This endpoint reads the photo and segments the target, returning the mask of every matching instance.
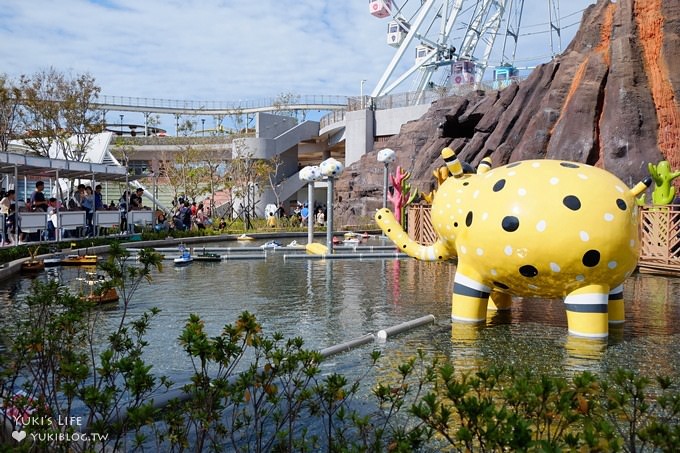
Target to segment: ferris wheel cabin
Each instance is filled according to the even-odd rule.
[[[400,20],[389,22],[388,27],[387,40],[387,44],[393,47],[398,47],[402,43],[406,36],[410,28],[410,26],[407,22]]]
[[[427,60],[430,55],[435,52],[434,48],[428,45],[418,45],[415,50],[415,62],[417,65],[421,64]]]
[[[369,10],[372,15],[376,17],[381,18],[389,17],[391,14],[391,0],[369,0]]]
[[[493,85],[494,89],[501,89],[506,87],[515,80],[519,77],[519,70],[513,66],[508,65],[505,65],[494,68],[494,81]]]
[[[471,84],[475,82],[476,70],[476,66],[474,62],[465,60],[460,60],[453,63],[451,67],[451,79],[452,84],[457,85]]]

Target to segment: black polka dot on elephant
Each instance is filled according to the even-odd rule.
[[[519,228],[520,222],[518,218],[514,216],[505,216],[502,220],[502,229],[508,232],[513,232],[517,230]]]
[[[531,265],[524,265],[519,268],[519,273],[525,277],[534,277],[538,275],[538,271],[537,268]]]

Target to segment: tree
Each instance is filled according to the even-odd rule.
[[[81,161],[85,159],[87,147],[94,138],[93,134],[101,131],[103,127],[101,116],[94,106],[101,90],[91,75],[87,74],[69,76],[52,68],[35,73],[32,77],[22,76],[20,80],[22,95],[22,120],[27,133],[25,143],[40,155],[49,156],[51,148],[55,145],[57,154],[68,160]]]
[[[263,186],[268,183],[268,179],[273,170],[271,163],[269,161],[254,158],[252,153],[242,141],[234,141],[234,155],[225,175],[227,180],[225,185],[231,188],[232,199],[236,198],[240,199],[246,212],[251,216],[255,216],[255,210],[256,206],[259,201]]]
[[[299,102],[300,96],[291,92],[283,92],[285,93],[280,93],[274,101],[273,105],[276,109],[278,114],[285,116],[289,116],[295,118],[300,121],[304,121],[306,117],[306,112],[304,111],[294,110],[290,108],[290,106]]]
[[[187,119],[180,123],[179,122],[177,133],[178,131],[178,135],[184,136],[186,137],[192,135],[196,129],[196,122],[193,120]]]
[[[0,152],[8,152],[9,142],[18,135],[19,118],[19,109],[21,97],[21,91],[14,81],[10,80],[6,75],[0,73]]]
[[[224,167],[227,159],[227,151],[221,149],[216,151],[207,149],[200,151],[201,160],[205,167],[207,182],[209,186],[210,202],[210,210],[211,216],[214,211],[215,205],[214,195],[216,190],[220,187],[220,181],[223,180],[220,174],[220,167]]]
[[[269,160],[269,164],[271,171],[267,174],[267,178],[270,186],[275,197],[277,207],[281,205],[280,195],[281,189],[281,185],[286,178],[279,180],[279,171],[282,165],[283,165],[283,161],[280,154],[276,154],[273,158]]]
[[[207,178],[208,170],[201,165],[202,159],[201,153],[196,149],[190,146],[181,146],[179,152],[174,152],[172,156],[164,154],[162,158],[163,166],[163,175],[167,177],[168,183],[173,189],[175,198],[177,198],[181,189],[187,199],[195,200],[197,197],[206,192],[206,187],[205,182]]]

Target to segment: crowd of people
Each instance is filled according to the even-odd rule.
[[[23,203],[19,203],[16,198],[16,193],[14,189],[0,191],[0,204],[1,230],[0,245],[13,245],[18,233],[20,243],[57,239],[57,232],[59,228],[59,220],[58,211],[85,211],[85,225],[71,230],[64,230],[63,237],[92,237],[97,233],[94,221],[95,211],[120,211],[120,231],[127,231],[127,215],[129,211],[145,209],[142,198],[145,189],[139,188],[133,192],[127,191],[120,197],[117,204],[113,199],[108,205],[104,203],[102,192],[102,186],[98,184],[93,188],[84,184],[79,184],[69,198],[61,201],[54,197],[49,198],[44,194],[45,185],[43,181],[36,181],[34,190],[29,198]],[[47,228],[29,232],[23,232],[17,221],[17,212],[47,212]]]
[[[63,230],[62,237],[89,237],[106,232],[100,228],[98,233],[94,220],[96,211],[119,211],[120,215],[119,231],[124,232],[128,231],[128,215],[129,211],[149,209],[143,203],[144,189],[138,188],[133,191],[125,191],[116,203],[113,199],[107,206],[102,195],[102,186],[98,184],[93,187],[83,184],[79,184],[68,199],[63,201],[53,197],[49,198],[44,194],[45,186],[43,180],[35,183],[35,189],[25,203],[17,203],[15,190],[0,191],[0,213],[2,224],[0,245],[13,245],[18,232],[19,243],[58,239],[59,221],[58,211],[85,211],[85,225],[71,230]],[[180,198],[173,201],[173,206],[170,212],[159,210],[155,211],[154,228],[158,231],[168,231],[173,229],[179,231],[202,230],[209,226],[221,230],[227,227],[225,219],[221,218],[214,224],[203,203]],[[326,207],[318,204],[311,211],[307,203],[297,202],[288,215],[283,203],[267,215],[267,225],[271,227],[281,226],[282,220],[290,227],[305,227],[312,221],[316,225],[322,227],[326,225]],[[17,212],[47,212],[47,229],[24,233],[17,222]]]

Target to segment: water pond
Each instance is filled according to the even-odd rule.
[[[306,347],[320,349],[429,314],[435,315],[436,323],[389,338],[385,344],[373,343],[330,358],[324,365],[326,369],[351,374],[360,373],[374,347],[384,350],[385,359],[380,366],[389,369],[420,349],[449,357],[459,369],[470,370],[485,363],[525,364],[536,370],[565,375],[585,369],[600,373],[619,367],[631,368],[646,374],[679,375],[680,366],[680,279],[634,274],[625,284],[626,320],[624,325],[611,330],[609,339],[602,342],[584,341],[567,335],[566,318],[561,300],[517,300],[510,312],[490,313],[485,326],[450,323],[450,297],[455,267],[451,264],[417,262],[412,259],[363,259],[327,260],[287,259],[285,250],[268,251],[266,259],[233,260],[214,263],[195,262],[185,267],[175,267],[167,260],[163,272],[154,273],[152,284],[140,286],[131,304],[131,316],[136,317],[155,305],[162,310],[150,328],[148,355],[156,373],[170,375],[180,380],[190,372],[191,366],[176,339],[190,313],[202,316],[209,334],[218,335],[225,324],[234,322],[245,309],[256,315],[265,332],[279,331],[286,337],[303,337]],[[31,284],[32,278],[18,275],[0,283],[0,319],[14,316]],[[33,278],[56,278],[68,283],[84,272],[81,268],[59,267]],[[121,305],[102,308],[102,318],[113,323],[120,315]],[[210,245],[233,247],[235,242]],[[105,324],[100,333],[103,339],[107,329]]]

